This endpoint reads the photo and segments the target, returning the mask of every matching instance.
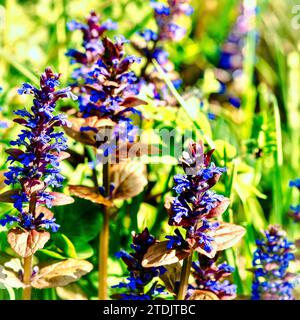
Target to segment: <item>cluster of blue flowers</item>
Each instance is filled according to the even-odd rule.
[[[239,15],[233,28],[221,50],[219,62],[216,71],[216,76],[220,84],[220,89],[218,95],[219,99],[224,100],[221,102],[226,102],[236,108],[240,108],[241,102],[238,90],[234,83],[241,83],[243,80],[243,66],[244,58],[245,42],[249,32],[255,32],[254,27],[254,21],[257,8],[253,3],[249,2],[250,3],[244,3],[241,7],[241,14]]]
[[[290,206],[291,211],[292,211],[291,215],[293,219],[297,222],[299,222],[300,220],[300,204],[296,205],[294,205]],[[300,180],[299,178],[291,181],[290,181],[289,185],[290,187],[294,187],[298,189],[300,192]]]
[[[83,117],[87,117],[95,115],[99,117],[108,117],[116,122],[124,121],[128,121],[126,115],[128,112],[139,113],[133,106],[138,104],[138,100],[134,100],[134,96],[138,94],[137,87],[135,83],[137,79],[133,71],[129,70],[133,63],[140,61],[134,56],[125,56],[124,45],[127,41],[122,37],[116,37],[114,43],[106,37],[102,41],[104,50],[103,54],[91,68],[85,83],[86,95],[81,95],[79,103]]]
[[[134,125],[131,116],[133,114],[142,115],[135,107],[146,103],[136,97],[139,92],[139,88],[137,84],[137,78],[134,72],[130,70],[133,64],[140,61],[137,57],[130,55],[126,55],[124,46],[128,41],[122,36],[115,37],[115,42],[103,36],[104,31],[111,29],[115,29],[116,25],[110,21],[101,25],[97,23],[99,19],[93,11],[88,19],[87,25],[75,22],[69,23],[69,28],[72,30],[80,29],[83,33],[83,46],[85,50],[83,53],[73,49],[68,51],[67,55],[72,57],[74,63],[80,64],[80,67],[74,70],[73,77],[76,81],[72,86],[75,92],[77,91],[79,95],[79,100],[78,98],[81,118],[97,117],[99,119],[109,119],[115,124],[111,134],[111,139],[133,142],[138,131],[138,127]],[[98,127],[86,126],[82,126],[81,131],[99,132]],[[111,153],[110,146],[107,147],[105,151]]]
[[[227,300],[236,298],[236,285],[230,283],[230,281],[225,279],[231,276],[231,275],[234,270],[235,269],[226,263],[224,263],[217,265],[216,262],[216,258],[210,259],[202,255],[199,257],[199,261],[192,263],[193,270],[192,274],[193,274],[195,281],[195,285],[190,285],[187,292],[187,298],[191,297],[197,290],[208,291],[213,293],[220,299]]]
[[[176,41],[181,40],[187,31],[182,27],[177,24],[176,21],[180,15],[190,15],[193,13],[193,9],[190,5],[188,0],[168,0],[166,5],[156,1],[151,1],[151,5],[154,9],[156,22],[159,30],[157,35],[157,39],[163,40]]]
[[[168,210],[169,216],[169,224],[173,226],[181,226],[187,230],[187,238],[185,241],[177,229],[175,236],[168,236],[169,241],[168,248],[183,248],[192,243],[195,250],[202,254],[213,257],[216,251],[216,245],[213,237],[207,234],[219,227],[219,222],[211,219],[221,215],[226,209],[229,203],[228,199],[210,190],[218,181],[221,175],[227,169],[219,167],[216,167],[214,163],[211,163],[211,155],[214,150],[204,153],[204,148],[202,142],[198,143],[190,143],[188,152],[184,152],[181,161],[181,165],[185,171],[185,175],[178,174],[174,178],[174,189],[177,195],[173,200]]]
[[[253,257],[254,279],[252,286],[252,300],[293,300],[293,289],[294,285],[292,279],[292,275],[287,272],[290,261],[294,260],[294,255],[292,252],[294,248],[293,243],[288,241],[286,237],[286,233],[279,226],[275,225],[276,226],[270,226],[265,232],[265,238],[256,241],[257,247]]]
[[[104,36],[105,32],[109,30],[114,30],[117,28],[117,24],[109,20],[103,23],[99,23],[100,18],[96,13],[92,11],[86,20],[86,24],[75,21],[74,20],[66,24],[70,31],[80,30],[83,35],[83,41],[82,45],[84,49],[84,53],[75,49],[69,49],[66,54],[67,56],[71,57],[71,64],[80,64],[80,67],[76,68],[75,69],[72,76],[76,82],[74,84],[75,85],[79,84],[77,82],[84,82],[90,71],[90,69],[98,59],[100,54],[102,56],[104,48],[102,44],[101,37]]]
[[[156,277],[165,273],[166,269],[162,267],[143,268],[142,261],[145,254],[150,246],[156,243],[156,239],[150,234],[146,227],[140,234],[133,233],[133,240],[131,247],[135,252],[129,253],[123,251],[117,252],[117,257],[122,259],[126,264],[131,276],[127,277],[127,282],[122,282],[117,285],[113,286],[113,288],[118,288],[125,289],[125,293],[118,294],[115,296],[121,300],[152,300],[156,296],[164,293],[164,287],[160,286],[156,282],[146,291],[145,287]]]
[[[98,52],[96,48],[101,47],[101,42],[99,42],[101,36],[108,30],[116,30],[118,24],[109,19],[101,24],[99,24],[99,16],[92,10],[87,18],[87,23],[85,24],[78,22],[74,20],[67,23],[67,26],[70,31],[79,30],[83,31],[83,46],[87,49]]]
[[[174,71],[174,65],[169,59],[169,53],[163,48],[165,41],[178,41],[182,39],[186,32],[186,30],[177,24],[178,17],[185,15],[190,15],[193,13],[193,9],[189,4],[190,0],[168,0],[166,4],[155,1],[151,1],[151,5],[154,10],[154,14],[157,26],[157,31],[146,29],[138,33],[145,40],[143,45],[140,40],[138,43],[134,43],[135,48],[146,58],[146,63],[141,72],[140,86],[151,92],[158,106],[159,105],[174,105],[176,102],[170,93],[166,85],[154,68],[147,72],[147,68],[151,63],[154,58],[169,76],[176,88],[179,88],[182,82]]]
[[[18,117],[13,121],[25,127],[18,136],[17,140],[11,141],[12,148],[7,150],[10,165],[5,175],[7,185],[18,185],[19,189],[14,190],[11,196],[15,208],[19,211],[19,215],[15,216],[6,215],[0,222],[1,226],[17,223],[19,226],[28,230],[41,228],[50,229],[54,232],[60,227],[55,223],[55,218],[45,219],[43,212],[37,215],[36,208],[41,205],[45,205],[50,208],[55,197],[48,191],[48,187],[60,187],[64,178],[60,173],[60,161],[68,156],[66,152],[63,151],[67,149],[67,140],[63,131],[56,130],[56,128],[68,125],[65,115],[55,114],[55,109],[57,100],[68,97],[74,99],[78,98],[71,93],[70,88],[67,88],[55,91],[55,87],[59,85],[59,80],[60,74],[53,73],[51,69],[47,68],[40,78],[40,88],[37,88],[30,84],[26,83],[18,90],[18,94],[29,94],[34,96],[31,112],[25,109],[18,110],[14,112]]]

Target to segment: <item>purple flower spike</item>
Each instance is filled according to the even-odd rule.
[[[123,300],[133,299],[136,300],[150,300],[154,298],[157,294],[162,294],[164,288],[154,283],[150,290],[146,291],[145,287],[156,277],[165,273],[166,269],[162,267],[143,268],[142,263],[143,258],[149,247],[157,242],[155,238],[150,234],[146,227],[140,234],[133,233],[133,240],[131,247],[135,252],[129,253],[122,251],[117,253],[116,256],[121,259],[125,262],[130,273],[130,275],[127,279],[127,282],[122,282],[117,285],[113,286],[113,288],[118,288],[125,289],[126,293],[120,295],[120,299]]]
[[[217,265],[216,263],[216,259],[210,259],[202,255],[197,262],[193,262],[192,266],[193,268],[192,274],[193,274],[195,280],[194,284],[189,286],[187,293],[187,297],[188,299],[198,292],[197,290],[207,291],[211,292],[216,295],[218,299],[225,300],[230,300],[235,298],[237,289],[236,285],[230,283],[230,281],[225,279],[231,276],[232,273],[235,269],[226,263],[224,263]]]
[[[146,62],[141,71],[141,77],[139,83],[139,87],[150,93],[155,101],[157,106],[166,105],[176,105],[177,103],[164,81],[152,64],[153,59],[157,61],[164,71],[168,75],[177,90],[180,86],[182,81],[174,70],[175,69],[173,64],[169,59],[169,53],[164,49],[164,44],[169,41],[175,42],[179,41],[185,36],[186,32],[184,28],[177,24],[177,20],[182,16],[192,14],[193,10],[189,3],[189,0],[170,0],[165,4],[155,1],[151,1],[151,5],[154,11],[154,16],[157,27],[156,31],[149,29],[142,30],[138,34],[142,37],[144,41],[139,41],[132,43],[136,50],[146,58]]]
[[[6,151],[9,155],[8,160],[11,164],[5,174],[5,184],[10,185],[19,186],[19,192],[18,190],[10,197],[14,202],[14,206],[19,212],[19,216],[7,216],[0,220],[2,226],[13,223],[17,223],[19,227],[29,230],[36,229],[50,229],[55,233],[59,227],[53,218],[47,219],[42,215],[37,215],[35,211],[41,205],[45,204],[51,208],[54,197],[51,193],[47,191],[48,187],[61,187],[64,178],[60,173],[60,162],[63,154],[66,157],[67,141],[63,131],[55,130],[59,127],[67,125],[67,121],[64,115],[55,115],[56,102],[60,99],[69,97],[76,98],[70,91],[70,88],[55,91],[59,83],[60,74],[55,74],[50,68],[46,68],[44,73],[40,76],[40,87],[38,88],[25,82],[18,91],[19,94],[28,94],[34,96],[33,105],[30,111],[23,109],[14,112],[18,117],[14,121],[25,127],[18,136],[16,140],[11,142],[12,148]],[[34,208],[31,206],[34,202]],[[25,207],[29,205],[29,209]]]
[[[231,224],[225,225],[216,219],[222,215],[226,210],[230,203],[229,199],[221,195],[210,189],[217,183],[226,168],[218,167],[211,161],[213,150],[204,153],[204,147],[201,141],[199,143],[191,142],[187,151],[183,152],[180,162],[186,174],[178,174],[174,176],[174,189],[177,195],[169,201],[167,201],[165,206],[169,216],[169,225],[183,227],[186,231],[186,237],[184,240],[178,229],[175,236],[167,236],[167,249],[173,249],[186,251],[193,250],[212,259],[219,250],[215,236],[216,232],[221,228],[237,228],[241,238],[244,232],[243,228]]]
[[[72,86],[74,91],[79,93],[79,108],[81,117],[87,119],[94,117],[98,119],[109,119],[112,129],[110,135],[106,140],[114,140],[114,145],[119,141],[132,143],[135,140],[137,131],[132,121],[131,116],[133,114],[142,115],[135,107],[146,103],[136,97],[139,92],[136,74],[131,70],[132,64],[139,63],[141,59],[134,56],[125,54],[125,45],[128,41],[122,36],[115,37],[115,42],[103,36],[105,29],[98,24],[98,17],[92,12],[85,26],[79,28],[83,33],[83,42],[84,52],[79,52],[72,49],[66,54],[72,57],[74,62],[80,65],[73,73],[73,77],[75,81]],[[103,151],[105,157],[110,154],[116,151],[115,148],[108,147],[108,144],[101,144],[101,140],[97,135],[97,140]],[[97,126],[93,127],[88,125],[83,125],[81,131],[93,131],[97,134],[102,134]]]
[[[261,240],[256,240],[257,248],[253,255],[254,279],[252,286],[252,300],[294,300],[293,293],[294,284],[292,280],[293,276],[292,274],[287,272],[290,261],[294,260],[295,258],[293,253],[294,247],[293,243],[289,242],[286,237],[286,234],[279,226],[275,225],[270,227],[264,232],[265,237]]]

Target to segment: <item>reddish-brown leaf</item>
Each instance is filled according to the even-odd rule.
[[[32,282],[32,286],[39,289],[58,287],[66,286],[71,283],[76,281],[84,275],[91,271],[93,267],[93,265],[87,261],[83,260],[73,259],[70,259],[56,263],[51,264],[40,269],[37,275],[33,278]]]
[[[21,150],[15,148],[11,148],[4,151],[15,159],[18,160],[21,155],[25,153]]]
[[[71,106],[65,105],[67,106],[62,106],[60,109],[60,111],[65,112],[63,113],[68,115],[68,116],[77,114],[78,113],[77,109],[76,109],[72,106]]]
[[[92,202],[110,207],[112,207],[113,203],[109,200],[102,196],[97,188],[78,185],[70,185],[69,188],[70,193],[77,197],[92,201]]]
[[[142,100],[135,97],[127,97],[122,103],[121,105],[125,107],[133,107],[141,105],[147,105],[148,103]]]
[[[91,116],[93,117],[83,118],[72,118],[68,121],[73,125],[70,127],[64,127],[65,132],[71,137],[77,141],[78,141],[86,145],[90,145],[96,147],[97,145],[97,139],[96,135],[98,133],[94,131],[81,131],[81,127],[89,127],[93,128],[97,131],[100,128],[108,127],[112,127],[116,124],[111,119],[107,118],[99,118],[95,116]]]
[[[205,255],[206,256],[211,259],[214,258],[218,250],[219,250],[216,241],[211,241],[210,243],[212,250],[209,252],[208,252],[203,249],[198,245],[197,246],[195,250],[201,254]]]
[[[16,118],[12,121],[14,122],[22,125],[26,125],[28,123],[25,119],[21,118]]]
[[[18,194],[21,190],[17,189],[14,190],[10,190],[5,192],[1,194],[0,195],[0,202],[14,203],[16,201],[11,197]]]
[[[84,144],[85,145],[96,146],[96,136],[94,132],[82,132],[79,130],[77,130],[72,127],[64,127],[64,129],[67,135],[75,140]]]
[[[106,55],[107,53],[110,57],[117,58],[119,57],[119,51],[118,49],[111,40],[106,37],[102,39],[104,47],[106,50]]]
[[[108,118],[99,118],[96,116],[91,117],[85,118],[85,123],[84,121],[83,126],[88,126],[94,128],[109,127],[113,127],[116,123],[110,119]]]
[[[178,262],[173,264],[167,265],[164,266],[167,271],[160,275],[160,278],[163,282],[168,291],[175,295],[176,291],[176,282],[180,280],[181,269],[181,265],[180,262]]]
[[[42,213],[44,214],[44,218],[47,219],[52,219],[54,217],[54,213],[47,208],[48,207],[41,206],[37,206],[36,209],[36,214],[37,216]]]
[[[213,218],[220,217],[227,209],[230,203],[230,199],[228,198],[224,198],[216,207],[211,210],[207,216],[208,219]]]
[[[49,192],[50,195],[54,197],[54,199],[52,201],[52,206],[59,206],[66,205],[70,204],[74,202],[74,199],[71,197],[62,193],[56,192]]]
[[[222,222],[220,222],[220,226],[210,234],[214,239],[217,245],[217,251],[220,251],[225,250],[233,246],[242,238],[246,231],[243,227],[236,225],[228,223]]]
[[[70,157],[70,154],[67,152],[62,151],[58,153],[53,153],[58,156],[58,161],[62,161]]]
[[[125,161],[118,164],[113,165],[111,169],[111,180],[114,184],[115,188],[113,191],[112,197],[114,200],[127,199],[131,198],[141,193],[148,182],[146,176],[146,169],[145,165],[137,161]]]
[[[139,156],[148,155],[159,155],[160,153],[160,149],[154,145],[137,142],[138,143],[133,143],[128,145],[128,158],[141,157]]]
[[[214,293],[210,291],[206,290],[194,290],[192,294],[189,298],[188,300],[219,300],[218,296]]]
[[[188,256],[189,256],[190,252],[189,250],[177,249],[168,249],[167,246],[168,241],[161,241],[163,242],[158,242],[152,245],[147,251],[143,258],[142,265],[142,266],[147,268],[150,267],[155,267],[173,264],[178,262],[184,259]]]
[[[117,149],[115,154],[113,154],[112,159],[112,161],[121,160],[125,160],[129,158],[133,158],[140,157],[144,155],[159,155],[160,151],[156,146],[150,145],[143,143],[139,142],[135,143],[124,143],[120,142]]]
[[[175,198],[170,196],[166,196],[165,199],[165,201],[164,206],[166,210],[169,215],[172,215],[172,204]]]
[[[23,257],[27,257],[34,254],[38,250],[43,248],[46,243],[50,238],[50,234],[48,232],[44,231],[31,230],[29,231],[18,228],[14,228],[8,232],[7,238],[9,243],[12,248],[19,256]]]
[[[103,85],[105,86],[109,86],[117,88],[119,87],[119,84],[117,82],[113,81],[105,80],[107,81],[103,81]]]

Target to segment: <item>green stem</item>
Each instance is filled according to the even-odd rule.
[[[107,293],[107,274],[108,266],[109,244],[109,228],[110,216],[109,209],[104,206],[103,209],[103,222],[102,229],[100,233],[99,242],[99,263],[98,268],[99,272],[98,295],[99,300],[108,300]],[[103,185],[105,189],[106,196],[108,196],[110,191],[110,165],[108,160],[103,166]]]

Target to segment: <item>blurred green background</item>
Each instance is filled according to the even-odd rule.
[[[186,17],[180,22],[188,29],[188,34],[180,43],[167,43],[166,48],[184,83],[181,93],[186,100],[185,113],[180,106],[175,113],[173,108],[155,108],[151,103],[142,110],[146,116],[143,128],[149,130],[174,127],[178,129],[179,134],[191,126],[200,127],[216,146],[216,160],[220,165],[227,166],[228,170],[219,187],[219,191],[231,198],[231,206],[223,219],[243,225],[247,228],[247,233],[242,242],[233,249],[227,250],[226,257],[231,264],[237,266],[234,278],[240,295],[250,296],[252,275],[248,270],[259,232],[270,223],[281,223],[292,241],[300,237],[299,227],[288,215],[290,205],[299,203],[299,193],[289,187],[289,181],[299,177],[300,143],[300,30],[293,27],[292,22],[296,15],[291,11],[298,1],[279,1],[257,0],[257,14],[253,22],[253,30],[247,34],[243,51],[243,82],[235,91],[243,101],[240,110],[211,98],[218,90],[214,72],[219,61],[221,49],[238,18],[243,1],[233,0],[196,0],[191,2],[195,11],[191,18]],[[105,20],[109,18],[118,23],[118,30],[110,35],[123,34],[129,39],[136,39],[136,32],[146,27],[156,27],[149,1],[139,0],[56,0],[2,1],[0,3],[0,86],[4,87],[0,97],[1,113],[0,120],[8,120],[9,128],[0,130],[0,162],[2,169],[6,168],[4,149],[19,130],[12,125],[12,111],[21,106],[30,106],[30,100],[17,95],[16,90],[22,82],[37,82],[38,76],[47,65],[63,74],[62,81],[64,85],[68,83],[72,69],[65,54],[68,48],[81,48],[81,36],[79,32],[71,34],[66,27],[67,22],[74,19],[82,21],[93,8]],[[114,253],[122,248],[128,249],[130,242],[130,232],[147,226],[159,239],[172,229],[167,224],[167,215],[163,207],[164,199],[172,185],[172,175],[178,171],[175,158],[168,163],[151,163],[151,159],[146,160],[149,184],[143,193],[129,201],[120,204],[111,226],[112,238],[110,252],[109,285],[116,284],[126,272],[124,265],[115,259]],[[36,256],[41,261],[75,256],[88,259],[97,266],[97,237],[101,224],[101,217],[98,206],[76,198],[75,204],[55,211],[62,233],[68,236],[67,240],[58,235]],[[97,294],[97,272],[94,271],[75,284],[66,289],[49,289],[36,292],[36,298],[52,299],[63,298],[95,298]],[[66,184],[89,184],[88,163],[79,164],[76,168],[66,162],[62,171],[68,178]],[[9,255],[13,255],[5,240],[5,229],[0,234],[0,251]],[[1,290],[2,299],[18,297],[19,292],[11,293]],[[11,210],[11,206],[0,204],[0,216]],[[216,119],[208,120],[206,116],[207,112],[216,113]],[[70,146],[78,151],[82,148],[70,139]],[[199,93],[204,104],[204,109],[200,109]],[[291,268],[298,271],[297,261]],[[128,53],[135,53],[129,44]]]

